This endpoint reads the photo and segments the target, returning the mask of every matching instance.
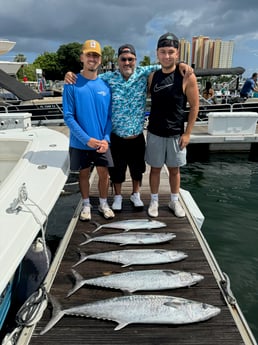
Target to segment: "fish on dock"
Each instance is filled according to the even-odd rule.
[[[81,246],[87,244],[91,242],[99,242],[116,243],[122,246],[126,245],[149,244],[154,244],[167,242],[176,237],[175,233],[169,232],[158,233],[152,232],[124,232],[120,233],[116,233],[93,237],[85,233],[84,234],[87,240],[80,244]]]
[[[108,223],[100,225],[92,232],[96,232],[103,228],[109,228],[118,229],[126,231],[134,230],[149,229],[153,229],[162,228],[167,226],[164,222],[156,221],[158,220],[144,219],[132,219],[128,220],[125,220]]]
[[[71,296],[75,292],[85,285],[90,285],[121,290],[128,293],[132,293],[136,291],[154,291],[180,288],[185,287],[189,287],[199,282],[205,278],[201,275],[196,273],[175,270],[163,269],[142,270],[119,273],[87,279],[85,279],[76,271],[72,269],[72,273],[75,279],[74,287],[68,292],[67,297]]]
[[[99,253],[87,255],[84,252],[80,251],[80,259],[77,263],[72,266],[75,267],[80,264],[86,260],[97,260],[118,263],[122,264],[122,267],[127,267],[131,265],[139,265],[158,264],[174,262],[179,261],[185,259],[188,255],[181,251],[176,250],[154,249],[127,249],[125,250],[118,250]]]
[[[114,330],[119,330],[130,324],[176,324],[174,325],[194,323],[207,320],[219,314],[221,308],[208,304],[192,300],[177,297],[160,295],[134,295],[118,297],[97,301],[72,307],[65,309],[61,309],[61,305],[53,296],[49,295],[49,299],[53,305],[52,317],[45,327],[40,333],[42,335],[49,331],[64,315],[70,315],[108,320],[118,323]]]

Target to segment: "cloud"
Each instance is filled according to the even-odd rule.
[[[43,0],[39,1],[29,0],[13,0],[8,2],[0,0],[1,9],[0,16],[0,27],[1,37],[18,42],[10,54],[15,55],[21,53],[28,57],[32,56],[36,57],[46,51],[52,52],[57,50],[61,44],[66,44],[72,42],[83,42],[89,38],[94,38],[100,41],[102,45],[110,45],[116,50],[123,43],[133,43],[139,56],[150,55],[155,56],[156,41],[160,35],[167,31],[172,31],[180,38],[191,40],[192,36],[204,35],[214,39],[235,40],[235,54],[236,61],[242,62],[243,67],[257,68],[258,64],[254,58],[254,52],[257,53],[258,34],[256,30],[258,4],[257,0],[248,0],[244,2],[237,2],[233,0],[222,1],[200,0],[188,0],[182,1],[160,0],[156,2],[133,0],[129,1],[117,0],[72,0]],[[248,53],[244,58],[244,51]]]

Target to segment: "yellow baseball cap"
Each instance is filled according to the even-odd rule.
[[[101,56],[102,55],[101,51],[101,47],[99,42],[95,40],[86,40],[84,44],[83,45],[82,49],[83,53],[96,53]]]

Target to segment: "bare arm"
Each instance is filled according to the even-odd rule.
[[[188,103],[189,103],[190,109],[188,117],[188,120],[184,134],[181,136],[180,143],[181,148],[183,148],[187,146],[190,140],[190,136],[195,123],[196,119],[198,115],[199,107],[199,93],[197,81],[196,76],[192,73],[189,77],[185,76],[183,80],[183,89],[186,95]]]

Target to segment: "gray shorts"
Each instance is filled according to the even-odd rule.
[[[149,132],[147,134],[147,142],[146,146],[145,159],[148,164],[153,167],[161,168],[165,163],[167,167],[178,167],[182,166],[186,164],[186,148],[180,150],[179,144],[180,134],[172,137],[163,137],[157,136]]]

